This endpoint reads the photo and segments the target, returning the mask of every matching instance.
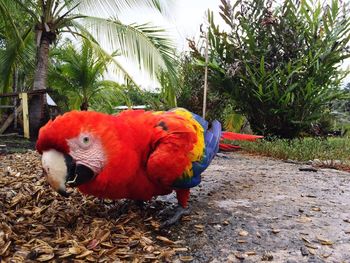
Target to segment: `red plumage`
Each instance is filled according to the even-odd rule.
[[[221,129],[220,123],[216,122],[215,130],[207,130],[207,123],[197,115],[192,114],[185,110],[180,109],[170,112],[125,111],[117,115],[110,115],[94,112],[81,112],[75,111],[67,113],[46,124],[40,131],[36,147],[38,151],[42,153],[54,150],[64,155],[75,156],[82,156],[79,161],[89,165],[89,160],[96,162],[92,167],[101,166],[96,175],[89,181],[76,185],[82,193],[95,196],[100,198],[117,199],[149,200],[154,196],[170,194],[175,189],[180,206],[186,207],[189,197],[189,188],[197,185],[200,181],[200,174],[209,164],[217,152]],[[261,138],[257,136],[225,133],[225,139],[243,139],[247,140]],[[90,136],[93,143],[88,147],[79,145],[79,137],[84,134]],[[53,178],[51,182],[57,182],[58,178]],[[93,148],[94,144],[99,146]]]
[[[100,139],[106,155],[106,163],[101,173],[88,183],[79,186],[79,190],[84,193],[102,198],[118,199],[123,198],[138,200],[150,200],[153,196],[169,194],[174,190],[171,185],[180,176],[191,161],[189,155],[198,137],[188,125],[188,121],[174,113],[169,112],[165,115],[142,111],[125,111],[116,116],[93,112],[79,112],[75,111],[61,116],[50,122],[40,130],[36,148],[41,153],[52,148],[65,154],[70,154],[70,150],[66,141],[84,132],[89,132]],[[189,196],[189,190],[178,192],[180,204],[185,207]],[[166,130],[161,124],[164,120],[166,124]]]

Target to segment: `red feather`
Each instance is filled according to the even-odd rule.
[[[222,134],[221,139],[234,140],[254,141],[256,141],[258,139],[263,138],[263,136],[256,135],[244,134],[237,133],[231,132],[222,132]]]
[[[222,132],[221,139],[221,141],[219,145],[219,149],[223,151],[229,152],[241,149],[241,147],[237,145],[227,144],[226,144],[222,142],[223,140],[236,141],[255,141],[258,139],[263,138],[263,136],[246,134],[242,134],[231,132]]]

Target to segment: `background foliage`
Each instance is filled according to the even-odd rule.
[[[338,98],[343,98],[344,93],[339,86],[341,80],[346,73],[339,70],[339,64],[345,59],[349,57],[350,21],[347,15],[350,6],[346,3],[340,5],[338,1],[332,1],[331,5],[322,6],[319,1],[301,1],[287,0],[280,6],[273,6],[272,1],[266,0],[235,1],[233,6],[230,1],[222,0],[221,11],[221,16],[230,28],[228,33],[221,31],[215,23],[211,14],[208,15],[209,27],[210,57],[210,66],[214,75],[211,79],[221,80],[220,86],[215,84],[215,88],[231,97],[237,110],[241,111],[247,117],[253,130],[257,133],[268,135],[277,135],[281,137],[290,138],[297,136],[303,131],[308,131],[312,123],[317,121],[329,107],[329,103]],[[192,45],[194,57],[204,62],[203,52]]]

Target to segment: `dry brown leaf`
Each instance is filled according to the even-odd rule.
[[[311,242],[309,240],[304,237],[300,238],[305,242],[310,244]]]
[[[92,239],[87,246],[87,249],[92,249],[96,248],[99,244],[100,243],[99,240],[95,239]]]
[[[243,230],[241,230],[241,232],[240,230],[238,234],[241,236],[248,236],[249,234],[247,231]]]
[[[305,216],[301,216],[298,220],[297,218],[297,222],[304,223],[308,223],[312,221],[313,220],[309,217]]]
[[[67,251],[68,252],[66,252],[59,256],[59,258],[63,259],[66,258],[70,257],[73,255],[71,253]]]
[[[271,231],[273,234],[277,234],[281,231],[278,229],[273,229]]]
[[[114,247],[112,243],[103,242],[99,244],[102,246],[108,248],[113,248]],[[86,247],[89,249],[91,248]],[[130,245],[129,246],[130,248]]]
[[[244,253],[247,255],[250,256],[256,255],[256,252],[254,251],[248,251]]]
[[[179,259],[183,262],[190,262],[194,260],[195,259],[191,256],[180,256]]]
[[[156,239],[157,239],[164,242],[168,244],[175,244],[175,242],[171,240],[170,240],[167,238],[163,236],[157,236]]]
[[[333,254],[331,253],[326,253],[328,254],[325,253],[323,254],[322,255],[323,258],[327,258],[331,256]]]
[[[187,252],[188,250],[188,248],[174,248],[172,249],[176,252]]]
[[[84,249],[78,246],[73,246],[75,247],[70,247],[68,251],[69,253],[73,255],[77,255],[83,252]]]
[[[92,256],[89,256],[84,259],[85,260],[91,262],[96,262],[96,258]]]
[[[154,246],[147,246],[143,248],[143,252],[144,251],[151,253],[154,252],[155,249]]]
[[[35,259],[38,261],[43,262],[44,262],[48,261],[54,258],[55,256],[55,254],[53,253],[49,254],[45,254],[41,255]]]
[[[0,251],[0,256],[6,255],[5,254],[7,250],[11,244],[11,241],[7,242],[7,243]]]
[[[147,255],[146,254],[145,259],[152,259],[150,260],[154,259],[152,260],[158,259],[158,257],[154,255]]]
[[[142,239],[140,240],[142,240],[147,244],[153,244],[153,241],[150,239],[144,236],[140,238]]]
[[[247,256],[248,255],[239,252],[235,252],[234,254],[237,259],[244,260]]]
[[[81,259],[86,257],[92,254],[94,252],[90,250],[87,250],[85,251],[79,255],[75,257],[78,259]]]
[[[319,237],[317,237],[317,238],[320,243],[320,244],[324,245],[328,245],[329,246],[334,244],[334,242],[330,241],[330,240]]]
[[[110,231],[108,230],[106,230],[101,233],[101,237],[99,237],[99,241],[102,242],[106,240],[106,239],[110,237]]]
[[[308,248],[308,252],[312,255],[315,255],[316,253],[316,251],[314,249],[310,248]]]

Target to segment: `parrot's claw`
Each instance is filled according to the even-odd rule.
[[[182,206],[178,206],[175,210],[175,213],[170,218],[163,222],[161,224],[159,228],[162,228],[170,226],[175,224],[185,215],[189,215],[190,213],[190,208],[183,208]],[[168,212],[168,211],[169,210],[165,211]]]

